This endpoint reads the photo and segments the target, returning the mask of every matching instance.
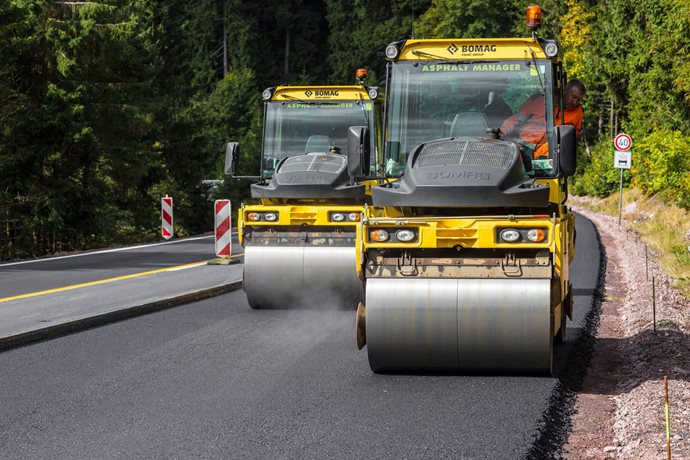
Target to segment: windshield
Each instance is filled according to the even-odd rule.
[[[404,61],[393,63],[388,96],[389,105],[388,122],[388,142],[386,172],[392,175],[399,175],[404,168],[407,157],[419,144],[442,138],[467,136],[472,137],[485,137],[488,129],[499,132],[501,138],[515,139],[530,158],[540,146],[545,157],[534,162],[535,170],[539,169],[537,176],[551,175],[553,163],[549,156],[548,139],[553,129],[546,130],[546,126],[553,125],[552,114],[547,114],[544,92],[550,99],[551,66],[549,61],[526,59],[482,62]]]
[[[374,107],[375,103],[371,100],[357,101],[348,101],[303,102],[299,101],[283,102],[273,101],[266,103],[263,149],[262,176],[271,177],[278,162],[286,157],[314,152],[328,152],[331,147],[336,147],[341,155],[347,155],[347,134],[349,126],[367,126],[371,134],[371,151],[375,152]]]

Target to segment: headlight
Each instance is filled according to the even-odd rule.
[[[388,229],[376,228],[369,230],[369,241],[375,242],[404,243],[416,242],[418,239],[419,229],[415,228]]]
[[[349,213],[347,217],[348,217],[348,221],[352,222],[356,222],[360,221],[361,217],[361,214],[359,213]]]
[[[345,214],[341,213],[332,213],[330,217],[330,220],[334,222],[341,222],[345,220]]]
[[[368,91],[368,96],[371,98],[369,99],[375,100],[378,96],[378,92],[377,88],[370,88]]]
[[[369,232],[371,242],[372,241],[379,242],[384,242],[388,240],[389,238],[389,232],[383,229],[375,229]]]
[[[551,58],[554,57],[558,54],[558,47],[556,43],[554,42],[547,42],[544,47],[544,51],[547,57]]]
[[[399,241],[404,242],[409,242],[413,241],[416,237],[416,236],[415,232],[409,229],[401,229],[396,232],[396,237]]]
[[[548,237],[548,229],[544,228],[508,228],[504,229],[498,229],[498,243],[543,243],[547,241]]]
[[[527,239],[532,242],[541,242],[545,240],[546,238],[546,231],[542,229],[532,229],[527,232]]]
[[[396,44],[390,44],[386,47],[385,52],[386,58],[391,60],[397,58],[399,53],[399,50]]]
[[[266,88],[262,93],[262,98],[265,100],[270,100],[272,96],[272,88]]]
[[[250,212],[246,215],[248,221],[256,222],[263,221],[269,222],[273,222],[278,221],[279,213],[275,212]]]
[[[508,242],[510,243],[520,241],[521,237],[520,233],[516,230],[512,229],[505,229],[500,232],[500,239],[504,242]]]

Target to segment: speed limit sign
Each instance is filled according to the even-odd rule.
[[[619,151],[626,151],[630,149],[632,145],[632,140],[630,136],[624,133],[621,133],[616,136],[614,140],[615,149]]]

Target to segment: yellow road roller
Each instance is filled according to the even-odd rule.
[[[341,308],[355,306],[364,294],[357,274],[355,251],[356,229],[360,226],[363,207],[370,201],[370,189],[380,169],[378,155],[382,152],[381,139],[383,93],[377,88],[359,84],[350,86],[281,86],[266,89],[263,94],[265,108],[260,176],[243,176],[253,180],[251,195],[256,204],[243,204],[238,212],[237,223],[239,239],[244,249],[243,285],[251,308]],[[239,152],[238,143],[229,143],[226,149],[226,174],[234,175]],[[365,73],[358,71],[358,80],[362,79]]]
[[[544,374],[552,371],[553,342],[564,339],[566,315],[572,317],[572,290],[567,266],[574,255],[574,218],[566,206],[568,177],[576,171],[576,131],[565,123],[560,111],[566,79],[556,41],[539,39],[534,32],[531,39],[447,39],[407,40],[390,44],[385,51],[389,66],[386,96],[385,170],[389,179],[372,188],[372,206],[367,206],[357,241],[358,270],[365,286],[365,302],[359,304],[356,320],[357,346],[367,348],[370,367],[374,372],[471,372]],[[544,137],[539,145],[520,138],[527,124],[541,122]],[[525,104],[541,108],[532,117],[523,117]]]

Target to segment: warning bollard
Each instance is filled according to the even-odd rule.
[[[215,252],[218,257],[229,257],[231,254],[231,207],[230,200],[225,199],[215,200]]]
[[[161,229],[162,237],[167,240],[173,237],[173,198],[166,196],[161,199],[161,221],[162,227]]]

